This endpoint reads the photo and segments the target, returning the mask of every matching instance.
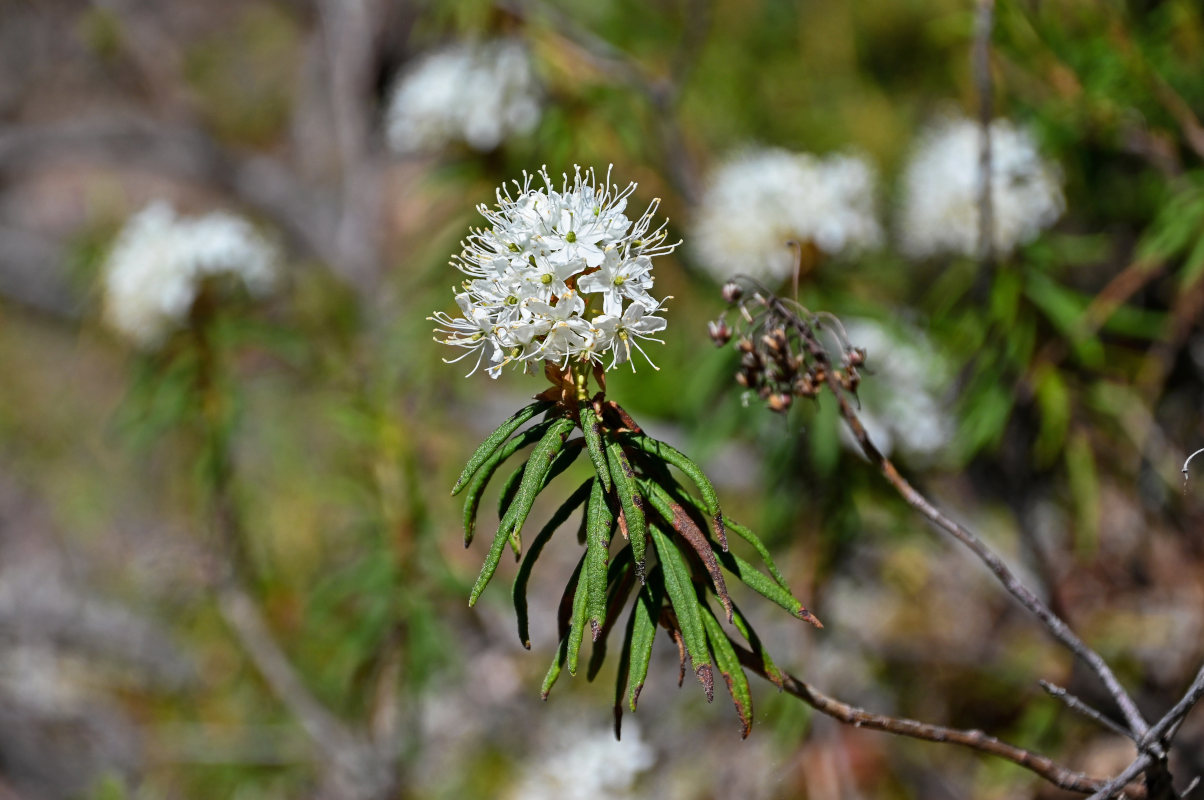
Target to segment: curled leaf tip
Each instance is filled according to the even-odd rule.
[[[710,664],[701,664],[696,669],[696,674],[702,685],[707,698],[708,703],[713,701],[714,691],[714,681],[712,668]]]
[[[722,514],[719,513],[712,516],[712,520],[714,532],[723,552],[728,552],[729,548],[728,541],[726,534],[726,527],[724,523]]]
[[[799,618],[811,624],[818,629],[822,629],[825,627],[820,620],[808,610],[804,607],[800,607],[797,613]]]

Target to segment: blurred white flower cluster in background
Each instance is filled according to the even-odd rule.
[[[898,229],[899,246],[905,255],[918,259],[945,254],[974,256],[979,244],[979,197],[982,173],[980,166],[981,128],[977,122],[963,118],[947,118],[931,126],[922,136],[902,176],[902,197]],[[1003,118],[991,122],[991,194],[994,250],[1005,257],[1017,246],[1029,242],[1058,219],[1065,207],[1060,170],[1052,163],[1042,158],[1032,137]]]
[[[111,327],[140,348],[151,349],[161,344],[169,333],[184,325],[205,278],[228,276],[237,280],[252,296],[262,296],[273,290],[278,278],[279,250],[244,219],[225,212],[215,212],[194,218],[179,217],[169,204],[156,201],[129,219],[119,234],[103,267],[104,318]]]
[[[493,151],[506,137],[530,133],[537,125],[540,115],[540,88],[527,48],[516,39],[497,39],[478,43],[469,42],[453,44],[427,55],[401,74],[394,85],[385,114],[385,130],[388,142],[395,151],[404,154],[438,149],[454,142],[462,142],[480,152]]]
[[[558,190],[545,169],[512,183],[517,192],[513,197],[507,187],[498,190],[496,209],[477,206],[491,227],[474,230],[462,244],[463,250],[451,263],[467,276],[455,297],[462,317],[440,312],[429,318],[438,323],[442,342],[468,351],[451,362],[477,355],[473,373],[484,363],[490,376],[496,378],[507,364],[527,364],[550,361],[566,366],[573,360],[602,364],[605,353],[611,353],[610,367],[631,361],[633,347],[643,353],[638,341],[666,328],[665,319],[655,316],[663,303],[648,294],[653,285],[651,258],[673,251],[677,243],[666,243],[666,222],[652,229],[652,217],[660,203],[656,199],[634,223],[624,213],[634,182],[622,189],[611,183],[609,170],[603,183],[597,183],[592,168],[583,172],[578,166],[571,181],[565,174]]]
[[[810,243],[826,255],[833,256],[880,246],[884,236],[875,211],[876,170],[859,156],[838,154],[821,157],[773,148],[747,150],[719,166],[711,175],[708,186],[694,216],[690,244],[697,261],[720,281],[737,273],[775,284],[792,274],[797,257],[788,242]]]
[[[884,455],[899,453],[914,460],[923,461],[934,459],[947,450],[953,439],[955,418],[946,398],[954,376],[952,366],[937,352],[923,332],[914,326],[898,324],[889,327],[869,319],[852,318],[842,320],[850,345],[865,349],[867,356],[865,370],[873,379],[862,382],[857,395],[861,405],[859,415],[874,443]],[[845,442],[857,451],[856,443],[849,436]],[[848,436],[842,425],[842,435]]]
[[[593,800],[604,797],[618,800],[637,797],[633,792],[638,778],[656,764],[656,756],[651,747],[641,739],[639,727],[632,720],[624,723],[623,738],[617,741],[609,728],[593,731],[579,727],[563,731],[559,737],[564,744],[552,752],[540,755],[538,761],[532,763],[518,785],[508,796],[517,800]]]

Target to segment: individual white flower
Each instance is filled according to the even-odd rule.
[[[922,136],[903,174],[902,205],[898,227],[901,250],[910,257],[920,259],[942,254],[975,255],[980,241],[979,198],[982,173],[980,165],[981,129],[977,122],[963,118],[947,118],[930,127]],[[1059,218],[1065,207],[1060,169],[1041,157],[1032,136],[1001,118],[990,124],[993,248],[1002,255],[1010,254],[1016,246],[1027,243]]]
[[[272,289],[277,279],[278,251],[245,220],[219,211],[194,219],[179,218],[169,204],[156,202],[129,219],[115,241],[103,268],[104,314],[107,323],[135,344],[148,350],[158,346],[171,331],[184,325],[204,279],[227,275],[238,279],[252,295],[263,295]]]
[[[656,762],[655,751],[641,738],[639,727],[633,722],[625,722],[622,740],[616,740],[608,729],[590,731],[577,724],[564,731],[558,738],[563,744],[549,752],[540,754],[526,769],[523,778],[507,797],[529,800],[593,800],[600,797],[621,799],[637,797],[633,792],[640,775],[653,767]]]
[[[651,227],[659,202],[655,199],[634,223],[624,212],[636,183],[622,189],[611,183],[609,169],[605,181],[597,182],[593,171],[576,168],[572,178],[565,174],[558,189],[544,168],[498,190],[496,207],[477,206],[490,227],[472,231],[451,263],[468,277],[456,297],[461,316],[438,312],[430,318],[439,324],[437,340],[467,351],[452,362],[475,357],[474,373],[483,364],[494,379],[507,364],[521,364],[525,369],[545,359],[566,367],[574,360],[602,364],[606,353],[612,353],[610,366],[630,362],[632,346],[644,353],[637,341],[665,329],[665,319],[654,316],[663,303],[648,294],[653,287],[652,258],[673,251],[678,243],[666,243],[666,222]]]
[[[827,255],[833,256],[878,247],[884,237],[875,210],[876,173],[872,166],[858,156],[838,154],[822,158],[775,148],[745,151],[721,165],[713,174],[693,219],[691,245],[698,262],[720,281],[739,273],[777,284],[792,273],[796,258],[789,242],[810,243]]]
[[[667,323],[665,319],[651,315],[659,308],[655,306],[647,307],[642,302],[632,302],[620,316],[605,313],[594,318],[591,328],[594,337],[593,348],[600,352],[612,351],[613,355],[610,367],[630,361],[633,346],[648,358],[646,353],[638,343],[638,339],[642,338],[662,343],[661,340],[653,338],[653,334],[665,329]]]
[[[477,43],[469,42],[454,44],[428,55],[402,74],[396,82],[385,115],[386,136],[393,149],[402,154],[441,148],[452,142],[460,141],[481,152],[493,151],[506,137],[530,133],[538,122],[540,113],[539,88],[527,49],[517,39],[499,39]]]
[[[889,328],[869,319],[843,320],[849,344],[864,349],[867,354],[865,377],[857,391],[861,407],[859,414],[873,441],[886,456],[895,451],[921,461],[934,459],[950,445],[954,432],[954,417],[944,397],[953,378],[953,369],[934,349],[923,332],[910,325],[899,325]]]

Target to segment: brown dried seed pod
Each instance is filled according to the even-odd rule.
[[[867,356],[866,349],[855,347],[847,351],[844,356],[844,360],[845,364],[851,367],[857,367],[864,364]]]
[[[769,350],[776,353],[785,351],[787,347],[787,339],[784,330],[779,328],[762,336],[761,340]]]
[[[842,381],[842,386],[848,391],[855,393],[859,386],[861,378],[859,374],[855,368],[850,367],[846,372]]]
[[[709,336],[717,346],[722,347],[729,342],[733,333],[724,319],[707,322]]]
[[[723,286],[721,290],[721,294],[725,302],[732,304],[736,303],[743,297],[744,291],[742,287],[734,281],[728,281]]]
[[[751,370],[759,370],[763,367],[764,363],[761,357],[757,352],[745,352],[741,359],[741,366]]]
[[[738,384],[746,388],[750,388],[755,381],[750,377],[747,371],[741,370],[736,374],[735,379]]]
[[[799,396],[813,398],[818,395],[818,390],[812,379],[809,375],[804,374],[796,379],[792,388],[794,393]]]
[[[742,337],[737,342],[737,348],[744,353],[754,353],[755,347],[752,341],[746,337]]]
[[[783,393],[772,393],[767,400],[767,404],[770,410],[780,413],[784,413],[791,407],[793,397],[789,394]]]

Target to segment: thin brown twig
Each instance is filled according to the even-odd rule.
[[[803,701],[816,710],[842,723],[931,742],[954,744],[1004,759],[1027,769],[1061,789],[1087,794],[1106,786],[1105,781],[1068,769],[1048,757],[1005,742],[982,731],[958,729],[870,712],[832,697],[792,675],[783,671],[781,689]],[[742,665],[769,681],[763,660],[758,655],[737,643],[732,643]],[[1131,792],[1134,800],[1145,795],[1139,786]]]
[[[1145,770],[1151,760],[1151,756],[1147,754],[1142,754],[1123,771],[1113,779],[1102,786],[1087,800],[1111,800],[1123,792],[1125,797],[1129,796],[1126,786]]]
[[[938,528],[947,532],[969,549],[982,561],[1011,595],[1024,607],[1037,617],[1051,635],[1065,646],[1095,673],[1117,705],[1135,737],[1143,737],[1150,728],[1132,698],[1119,682],[1112,670],[1100,655],[1082,641],[1073,630],[1025,585],[1014,574],[997,554],[971,531],[945,515],[907,481],[873,443],[841,386],[824,347],[809,324],[797,316],[777,298],[766,300],[782,318],[789,321],[805,342],[812,357],[825,368],[825,380],[838,404],[840,413],[865,456],[878,469],[904,500]]]
[[[1039,684],[1044,691],[1061,701],[1070,709],[1123,737],[1133,739],[1132,733],[1106,717],[1099,711],[1092,707],[1064,688],[1040,679]]]

